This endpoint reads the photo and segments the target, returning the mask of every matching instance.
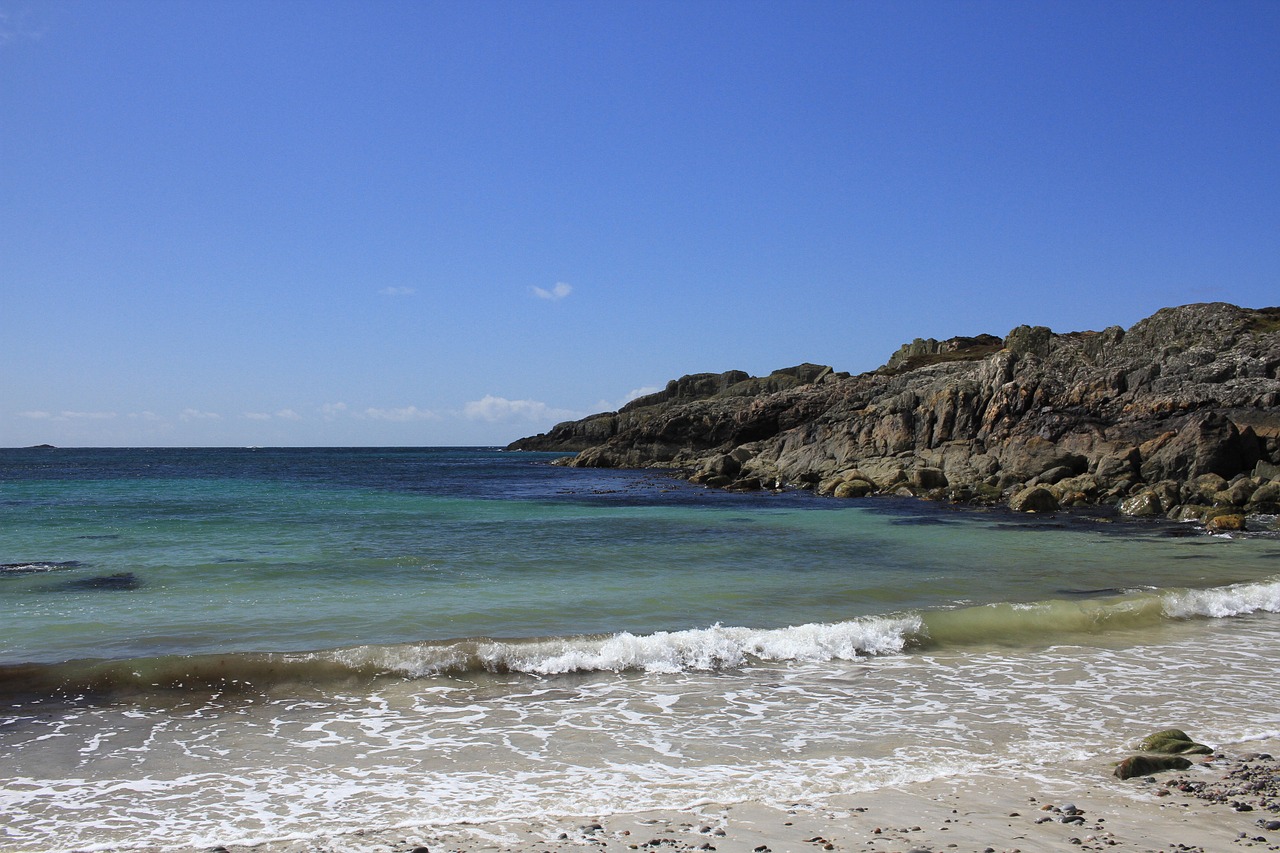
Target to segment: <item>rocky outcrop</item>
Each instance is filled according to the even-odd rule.
[[[1014,498],[1029,512],[1102,501],[1136,514],[1201,517],[1225,506],[1243,513],[1276,511],[1280,500],[1280,308],[1254,310],[1215,302],[1164,309],[1130,328],[1058,334],[1044,327],[1019,326],[1001,340],[988,335],[908,343],[877,371],[853,376],[808,363],[757,378],[738,371],[687,376],[621,410],[559,425],[548,433],[514,442],[512,449],[575,451],[569,465],[678,468],[696,481],[720,485],[794,486],[851,496],[882,492],[986,502]]]

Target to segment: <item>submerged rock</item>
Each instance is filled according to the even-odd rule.
[[[142,582],[131,572],[122,572],[113,574],[73,580],[65,583],[62,587],[69,590],[136,590],[142,586]]]

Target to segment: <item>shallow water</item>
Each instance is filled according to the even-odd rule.
[[[61,451],[0,451],[0,802],[3,848],[22,851],[221,844],[394,826],[688,806],[702,801],[809,800],[920,779],[1113,753],[1152,729],[1176,724],[1215,744],[1280,733],[1280,678],[1268,661],[1280,635],[1280,542],[1172,534],[1184,529],[962,512],[914,501],[835,502],[800,493],[735,495],[698,489],[654,473],[553,469],[544,455],[475,450]]]

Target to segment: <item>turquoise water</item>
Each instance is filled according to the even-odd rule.
[[[0,788],[0,848],[24,851],[199,846],[407,826],[789,797],[812,799],[906,781],[1098,754],[1153,723],[1182,723],[1210,743],[1280,732],[1280,679],[1269,662],[1280,632],[1280,540],[1205,536],[1188,527],[1073,515],[1031,517],[895,499],[838,502],[799,492],[737,495],[691,486],[660,473],[554,468],[550,456],[481,449],[29,450],[0,451]],[[1227,646],[1240,670],[1220,662]]]
[[[541,638],[617,633],[653,634],[722,625],[764,629],[995,602],[1021,603],[1153,587],[1205,587],[1266,578],[1280,570],[1280,544],[1115,533],[1089,521],[1037,530],[1005,515],[971,516],[912,501],[839,504],[804,494],[727,495],[641,472],[593,472],[549,467],[547,455],[473,450],[203,450],[97,451],[4,451],[0,585],[0,663],[50,663],[89,658],[121,659],[233,652],[281,652],[480,638]]]

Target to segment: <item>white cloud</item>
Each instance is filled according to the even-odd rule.
[[[368,408],[363,413],[363,417],[371,419],[401,422],[431,420],[439,420],[441,416],[432,411],[419,409],[415,406],[389,409]]]
[[[145,411],[141,412],[128,413],[128,417],[131,419],[147,421],[152,422],[161,420],[161,418],[152,411]]]
[[[381,289],[377,292],[382,295],[394,297],[415,295],[416,288],[401,286],[389,286]]]
[[[533,293],[540,298],[553,301],[557,301],[566,297],[571,293],[573,289],[571,285],[563,282],[558,282],[549,290],[535,286],[531,288]]]
[[[596,409],[601,412],[618,410],[634,400],[662,390],[662,386],[646,386],[629,391],[620,401],[614,402],[602,399],[598,401]]]
[[[662,386],[646,386],[641,388],[630,390],[620,405],[624,405],[640,397],[655,393],[662,390]]]
[[[258,421],[267,421],[272,419],[291,420],[301,420],[301,416],[291,409],[283,409],[274,413],[254,412],[246,412],[243,416],[247,419]]]
[[[117,417],[117,413],[113,412],[91,412],[69,411],[62,411],[59,415],[59,419],[77,419],[100,420],[111,419]]]
[[[334,403],[326,403],[321,406],[321,413],[325,421],[332,421],[346,412],[348,408],[346,403],[342,402],[336,402]]]
[[[192,408],[186,408],[179,414],[179,418],[184,421],[201,420],[212,420],[221,419],[221,415],[217,413],[205,412]]]
[[[17,413],[19,417],[30,419],[47,419],[52,418],[52,414],[45,411],[24,411]]]
[[[540,401],[528,400],[511,400],[487,394],[482,400],[465,403],[464,413],[467,418],[492,422],[511,420],[519,420],[539,422],[566,420],[579,417],[578,413],[560,409],[555,409]]]

